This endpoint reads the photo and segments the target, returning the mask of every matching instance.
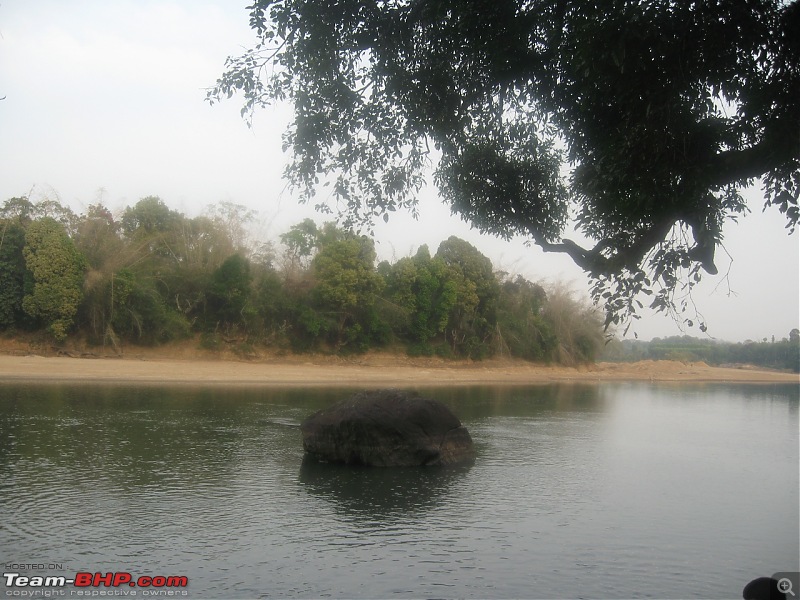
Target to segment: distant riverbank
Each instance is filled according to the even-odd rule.
[[[800,383],[800,377],[796,374],[749,368],[732,368],[712,367],[702,363],[684,363],[673,361],[645,361],[634,363],[601,363],[579,367],[548,366],[515,361],[493,360],[478,362],[454,362],[435,359],[415,359],[385,354],[373,354],[347,359],[325,356],[290,356],[258,361],[245,361],[151,357],[127,358],[86,358],[0,355],[0,382],[170,384],[277,386],[408,387],[445,385],[510,384],[518,385],[557,382],[577,382],[588,383],[610,381],[780,383]]]

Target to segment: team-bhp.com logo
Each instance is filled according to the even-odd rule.
[[[186,588],[188,584],[188,578],[184,576],[143,576],[135,577],[129,572],[111,572],[105,573],[77,572],[74,577],[27,575],[13,573],[2,573],[6,587],[15,589],[6,591],[6,595],[20,596],[33,595],[21,593],[12,593],[21,589],[40,588],[60,589],[70,586],[82,589],[70,591],[70,595],[92,596],[107,595],[136,595],[135,591],[131,590],[127,593],[118,593],[127,588],[142,588],[142,595],[161,596],[168,596],[185,595],[186,591],[174,588]],[[112,594],[110,589],[106,594],[96,588],[122,588]]]

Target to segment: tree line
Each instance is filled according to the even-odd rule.
[[[666,360],[691,361],[702,361],[711,365],[748,364],[800,372],[800,330],[795,328],[790,331],[788,337],[777,340],[774,336],[755,341],[750,339],[740,343],[733,343],[692,337],[687,335],[653,339],[649,341],[633,340],[613,340],[604,349],[601,359],[613,361]]]
[[[230,349],[247,356],[260,347],[295,352],[361,353],[380,347],[413,355],[479,359],[499,355],[538,361],[573,363],[594,360],[604,341],[601,316],[563,287],[546,290],[541,284],[495,271],[489,259],[470,243],[453,236],[442,242],[434,254],[424,245],[412,256],[378,264],[374,241],[329,223],[319,225],[309,218],[289,228],[276,243],[249,243],[248,227],[256,215],[242,206],[225,202],[210,207],[206,214],[192,218],[169,208],[158,196],[148,196],[116,215],[99,202],[80,215],[52,199],[33,203],[26,197],[9,198],[0,209],[0,331],[42,332],[59,345],[74,337],[121,352],[126,344],[155,345],[198,335],[203,348]]]

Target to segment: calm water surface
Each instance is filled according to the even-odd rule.
[[[743,584],[757,576],[799,568],[798,385],[684,385],[610,384],[597,386],[554,386],[426,390],[427,394],[446,402],[470,429],[479,453],[472,467],[386,470],[304,464],[298,424],[309,413],[348,395],[348,391],[34,386],[0,385],[0,559],[5,563],[56,563],[67,577],[79,571],[126,571],[136,575],[186,575],[191,598],[333,597],[592,598],[740,598]]]

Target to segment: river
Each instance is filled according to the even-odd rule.
[[[0,385],[0,552],[6,573],[74,577],[75,572],[128,573],[133,577],[183,576],[186,588],[100,587],[123,595],[174,592],[192,598],[740,598],[743,585],[755,577],[799,568],[798,385],[623,384],[440,388],[421,391],[448,404],[468,428],[478,449],[475,464],[458,468],[378,469],[304,464],[298,423],[311,412],[349,395],[346,390],[199,387]],[[5,587],[3,594],[17,596],[34,588]],[[66,587],[67,596],[89,589]]]

